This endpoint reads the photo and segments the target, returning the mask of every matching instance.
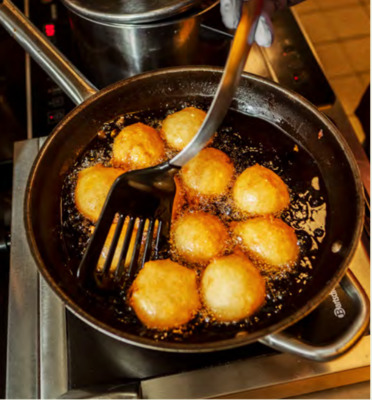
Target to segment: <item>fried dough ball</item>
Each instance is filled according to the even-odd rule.
[[[249,219],[243,222],[238,222],[234,229],[234,234],[240,242],[242,249],[245,250],[256,258],[264,262],[274,266],[281,266],[290,265],[296,262],[299,254],[299,247],[297,243],[297,238],[294,229],[289,226],[280,219],[271,217],[259,217],[257,218]]]
[[[188,107],[167,116],[162,123],[162,132],[169,146],[176,150],[182,150],[191,140],[198,131],[203,122],[206,115],[204,111],[194,107]]]
[[[118,135],[114,140],[113,147],[113,154],[112,161],[115,166],[124,166],[131,169],[138,169],[155,166],[165,159],[165,150],[164,143],[159,134],[155,129],[140,122],[128,126],[122,129]]]
[[[188,262],[204,264],[208,262],[213,258],[222,255],[226,249],[228,245],[229,238],[227,230],[223,223],[216,216],[203,212],[196,212],[187,214],[177,219],[173,226],[172,233],[172,243],[177,253]]]
[[[102,249],[100,257],[97,264],[97,270],[102,271],[105,262],[107,258],[108,254],[114,235],[117,224],[113,224],[110,228],[107,238]],[[128,219],[124,223],[116,248],[112,261],[110,268],[110,272],[114,273],[117,268],[119,260],[120,254],[124,241],[128,225]],[[126,257],[124,264],[125,267],[128,267],[133,253],[134,246],[135,240],[135,236],[138,228],[134,227]]]
[[[233,188],[233,199],[238,210],[254,215],[265,215],[273,213],[278,213],[289,205],[290,199],[288,189],[286,185],[279,176],[272,171],[257,164],[246,169],[237,179]]]
[[[228,256],[215,259],[207,266],[202,276],[201,283],[201,293],[202,299],[205,305],[218,321],[223,322],[231,322],[238,321],[251,315],[257,311],[263,304],[265,300],[265,281],[253,264],[243,255],[232,254]]]
[[[198,311],[200,307],[200,303],[196,280],[196,272],[167,259],[147,262],[134,281],[131,290],[130,303],[138,317],[148,328],[167,329],[182,326],[192,319]]]
[[[184,184],[190,191],[204,196],[215,197],[225,194],[233,177],[234,171],[234,167],[230,159],[226,154],[219,150],[214,148],[207,148],[203,150],[191,160],[181,169],[181,174]]]
[[[105,167],[101,164],[98,164],[83,170],[78,173],[77,184],[75,190],[75,203],[78,211],[91,221],[96,222],[100,215],[103,206],[109,191],[116,178],[120,175],[127,171],[123,169]]]

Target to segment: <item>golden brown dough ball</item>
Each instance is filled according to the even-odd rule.
[[[148,328],[167,329],[178,327],[185,324],[193,318],[200,308],[200,303],[196,280],[196,273],[189,269],[167,259],[147,262],[136,278],[131,288],[130,304],[133,308],[138,317]]]
[[[139,169],[154,166],[163,161],[165,157],[165,150],[164,143],[159,134],[155,129],[142,123],[136,123],[123,128],[114,140],[113,147],[113,154],[112,161],[115,166],[124,166],[131,169]]]
[[[97,221],[100,215],[103,206],[109,191],[116,178],[126,171],[122,169],[105,167],[100,164],[85,169],[79,172],[78,175],[77,184],[75,190],[75,203],[77,208],[80,213],[93,222]]]
[[[297,243],[297,238],[294,229],[289,226],[280,219],[271,217],[259,217],[257,218],[249,219],[243,222],[238,222],[234,229],[234,234],[240,242],[242,248],[258,259],[274,266],[279,266],[290,265],[296,262],[299,254],[299,247]]]
[[[219,150],[214,148],[206,148],[199,153],[181,169],[181,174],[184,184],[190,191],[200,195],[214,197],[226,194],[234,173],[234,167],[230,159],[226,154]]]
[[[114,236],[115,231],[117,224],[113,224],[110,229],[103,247],[101,253],[100,257],[97,264],[97,270],[102,272],[105,261],[108,255],[109,249]],[[121,251],[124,241],[128,225],[128,219],[124,223],[116,248],[112,262],[110,268],[110,272],[114,273],[117,268]],[[135,236],[138,228],[134,227],[129,246],[125,260],[124,266],[128,268],[133,252],[135,240]]]
[[[187,214],[181,217],[174,223],[172,231],[172,242],[176,251],[181,257],[190,262],[203,264],[208,262],[213,258],[223,254],[228,245],[229,238],[227,230],[223,223],[217,217],[207,213],[201,212],[196,212]]]
[[[253,264],[245,256],[234,254],[228,256],[217,258],[209,264],[202,275],[201,286],[201,293],[204,304],[219,322],[229,322],[238,321],[251,315],[257,311],[263,304],[265,300],[265,281]]]
[[[289,205],[290,199],[288,189],[286,185],[279,176],[272,171],[257,164],[246,169],[237,179],[233,188],[233,199],[238,210],[242,212],[254,215],[264,215],[274,213],[278,213]]]
[[[162,123],[162,132],[169,146],[176,150],[182,150],[191,140],[198,131],[203,122],[206,115],[204,111],[194,107],[188,107],[167,116]]]

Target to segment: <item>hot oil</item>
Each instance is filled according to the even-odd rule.
[[[289,188],[291,200],[290,207],[278,216],[295,229],[300,249],[300,257],[296,265],[280,268],[274,268],[253,260],[266,280],[267,295],[265,304],[255,315],[239,323],[223,324],[217,323],[204,309],[184,328],[166,332],[160,332],[147,329],[139,322],[134,313],[126,304],[126,293],[122,292],[119,296],[100,296],[89,291],[88,296],[99,297],[101,312],[110,324],[133,334],[161,340],[178,341],[207,341],[220,336],[232,336],[266,327],[292,313],[296,306],[294,299],[304,293],[316,270],[317,260],[322,250],[322,243],[326,234],[326,222],[327,200],[325,188],[320,172],[314,159],[303,147],[282,131],[265,121],[253,118],[230,110],[222,125],[213,140],[212,146],[226,153],[233,161],[237,176],[247,168],[257,163],[270,169],[279,175]],[[159,129],[166,115],[177,110],[165,109],[166,110],[149,111],[126,115],[106,124],[84,153],[77,161],[73,169],[66,178],[63,190],[62,219],[62,232],[69,258],[69,267],[74,275],[92,231],[92,224],[77,212],[74,202],[74,192],[78,171],[98,163],[110,166],[113,139],[122,128],[138,121]],[[216,215],[228,226],[235,221],[243,218],[235,211],[229,195],[208,203],[201,198],[191,204],[185,201],[179,214],[189,210],[202,210]],[[199,278],[204,268],[188,265],[192,268],[196,268]],[[166,149],[167,157],[171,158],[175,153],[170,149]],[[185,103],[183,107],[193,105],[197,104]],[[169,253],[169,257],[176,258],[174,254]]]

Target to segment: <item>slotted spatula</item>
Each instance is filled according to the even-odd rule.
[[[92,282],[97,286],[104,289],[121,289],[125,281],[131,282],[137,269],[150,259],[158,259],[160,251],[168,246],[173,201],[175,196],[175,189],[174,176],[180,168],[199,152],[207,143],[221,123],[227,112],[236,89],[248,55],[253,43],[257,24],[262,7],[262,0],[243,1],[241,17],[234,38],[221,80],[210,108],[203,123],[198,132],[187,146],[171,160],[155,167],[128,172],[118,177],[114,183],[108,195],[95,229],[84,256],[77,270],[77,277],[84,286]],[[114,219],[117,224],[102,271],[97,273],[97,264]],[[110,268],[126,218],[128,222],[125,235],[116,269],[113,274]],[[135,223],[137,231],[135,238],[133,250],[128,252]],[[145,225],[147,229],[144,249],[141,250]],[[128,271],[124,265],[127,261],[128,253],[130,257]]]

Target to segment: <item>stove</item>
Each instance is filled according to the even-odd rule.
[[[370,353],[369,348],[369,332],[345,355],[328,363],[316,363],[289,354],[279,353],[259,343],[253,344],[236,349],[204,354],[184,354],[162,353],[125,344],[96,331],[69,312],[39,275],[28,246],[23,224],[23,197],[29,172],[44,139],[54,127],[74,106],[71,102],[40,68],[26,57],[26,72],[27,122],[25,126],[27,135],[15,138],[12,190],[13,194],[11,224],[11,254],[9,292],[6,391],[5,398],[87,398],[91,397],[124,398],[284,398],[369,380]],[[244,70],[275,81],[302,94],[333,120],[350,144],[359,165],[366,190],[366,199],[369,198],[369,161],[357,139],[346,115],[328,83],[314,53],[293,13],[287,10],[276,15],[274,21],[276,40],[270,49],[254,48]],[[335,292],[345,314],[343,319],[335,315],[334,293],[312,313],[291,329],[314,344],[322,344],[344,330],[353,315],[353,304],[339,285]],[[84,64],[74,46],[65,9],[57,0],[30,0],[25,7],[31,19],[85,74]],[[205,16],[200,36],[201,55],[194,63],[223,66],[232,35],[220,25],[218,9]],[[366,231],[349,266],[369,296],[370,277],[369,237]]]
[[[368,333],[351,351],[341,358],[325,363],[312,362],[292,355],[279,353],[258,343],[231,350],[205,354],[182,354],[162,353],[125,344],[109,337],[90,327],[68,311],[38,273],[27,243],[22,221],[23,197],[19,196],[13,200],[12,224],[15,232],[12,237],[12,258],[10,284],[9,331],[6,398],[102,398],[102,394],[111,393],[112,398],[227,398],[281,398],[357,382],[369,381],[369,346],[370,338]],[[348,318],[336,318],[333,297],[329,296],[325,303],[303,320],[298,329],[305,326],[312,341],[318,344],[330,339],[332,335],[342,332],[348,322]],[[19,161],[15,165],[14,191],[24,193],[29,169],[44,139],[34,139],[16,144],[15,155]],[[361,243],[350,266],[369,295],[369,259]],[[353,308],[341,288],[337,286],[336,293],[346,314],[352,316]]]
[[[251,53],[246,67],[248,71],[281,83],[281,84],[298,92],[319,107],[325,107],[334,103],[335,96],[316,59],[311,49],[305,40],[297,23],[291,12],[287,11],[277,14],[274,21],[276,39],[270,49],[260,49],[256,46]],[[38,107],[32,107],[28,116],[31,122],[32,136],[37,137],[47,136],[58,123],[74,106],[69,99],[53,81],[31,60],[29,74],[28,100]],[[97,80],[80,56],[79,49],[74,43],[69,23],[67,11],[63,5],[55,0],[29,0],[29,17],[46,35],[81,71],[96,87],[101,88],[101,79]],[[198,48],[192,61],[194,65],[203,65],[224,66],[230,46],[232,34],[222,25],[219,7],[215,7],[205,15],[200,30]],[[113,83],[108,75],[105,80],[106,84]],[[123,78],[128,76],[127,71],[123,71]]]

